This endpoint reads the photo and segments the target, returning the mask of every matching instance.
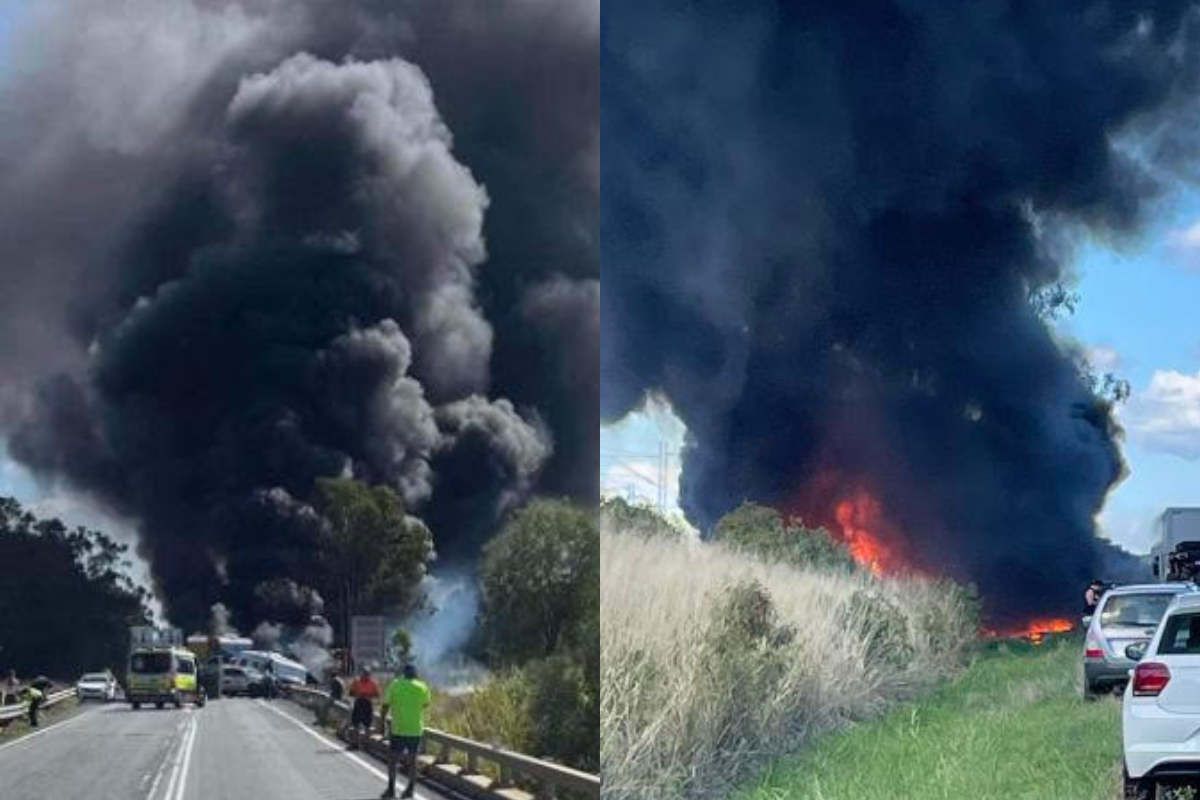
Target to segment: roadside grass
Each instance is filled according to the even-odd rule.
[[[959,672],[975,640],[977,621],[971,596],[952,584],[915,578],[877,578],[866,572],[802,567],[765,560],[715,544],[644,537],[603,529],[601,536],[601,768],[604,800],[724,800],[778,756],[797,752],[833,731],[882,714]]]
[[[881,717],[826,736],[800,755],[778,760],[732,800],[928,800],[932,798],[1095,800],[1115,800],[1120,797],[1120,705],[1115,697],[1087,703],[1081,697],[1080,641],[1066,636],[1038,646],[1016,641],[987,643],[964,673],[916,702],[905,703]]]
[[[40,712],[39,721],[43,727],[62,717],[71,715],[81,708],[81,703],[76,699],[70,698]],[[23,716],[0,728],[0,743],[5,743],[13,741],[35,730],[29,726],[27,717]]]

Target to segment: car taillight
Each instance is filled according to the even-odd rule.
[[[1103,658],[1104,653],[1098,640],[1093,636],[1089,635],[1086,640],[1084,654],[1085,658]]]
[[[1170,681],[1170,672],[1166,664],[1150,662],[1138,664],[1133,671],[1132,686],[1132,693],[1136,696],[1158,696]]]

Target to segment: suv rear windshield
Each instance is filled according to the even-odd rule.
[[[1105,603],[1101,613],[1101,627],[1105,628],[1134,626],[1141,627],[1157,627],[1174,595],[1163,593],[1152,594],[1135,594],[1110,596]]]
[[[165,673],[171,671],[172,657],[170,653],[138,653],[131,656],[130,668],[133,673]]]
[[[1173,615],[1167,620],[1157,652],[1164,655],[1181,654],[1200,654],[1200,614],[1192,613],[1182,613]]]
[[[106,682],[108,678],[107,674],[98,673],[84,674],[80,680],[82,682]]]

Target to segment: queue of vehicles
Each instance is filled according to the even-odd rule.
[[[124,681],[120,681],[110,670],[87,673],[76,682],[76,692],[81,701],[111,702],[121,698],[135,710],[151,704],[158,708],[188,704],[202,707],[210,697],[239,696],[272,698],[278,695],[281,685],[315,683],[314,679],[303,665],[276,652],[254,650],[251,640],[238,637],[191,636],[185,645],[178,630],[139,626],[131,629],[131,647]]]
[[[1083,656],[1083,695],[1089,699],[1106,692],[1122,691],[1122,733],[1124,797],[1128,800],[1152,800],[1169,787],[1200,782],[1200,553],[1200,508],[1168,509],[1159,519],[1160,537],[1147,559],[1156,583],[1107,587],[1089,618],[1085,617],[1086,632]]]

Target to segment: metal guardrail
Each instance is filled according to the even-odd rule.
[[[433,729],[425,728],[426,754],[421,756],[421,772],[427,780],[480,800],[589,800],[600,797],[601,780],[598,776]],[[327,693],[305,687],[284,686],[284,695],[305,707],[334,718],[340,726],[349,720],[351,706],[345,701],[332,702]],[[379,736],[373,735],[364,749],[381,758],[387,759],[387,745]],[[495,777],[482,773],[480,762],[493,765]]]
[[[0,722],[6,723],[24,716],[28,713],[28,702],[10,705],[0,706]],[[76,696],[76,689],[70,688],[55,692],[47,693],[40,709],[47,709],[66,699]]]

